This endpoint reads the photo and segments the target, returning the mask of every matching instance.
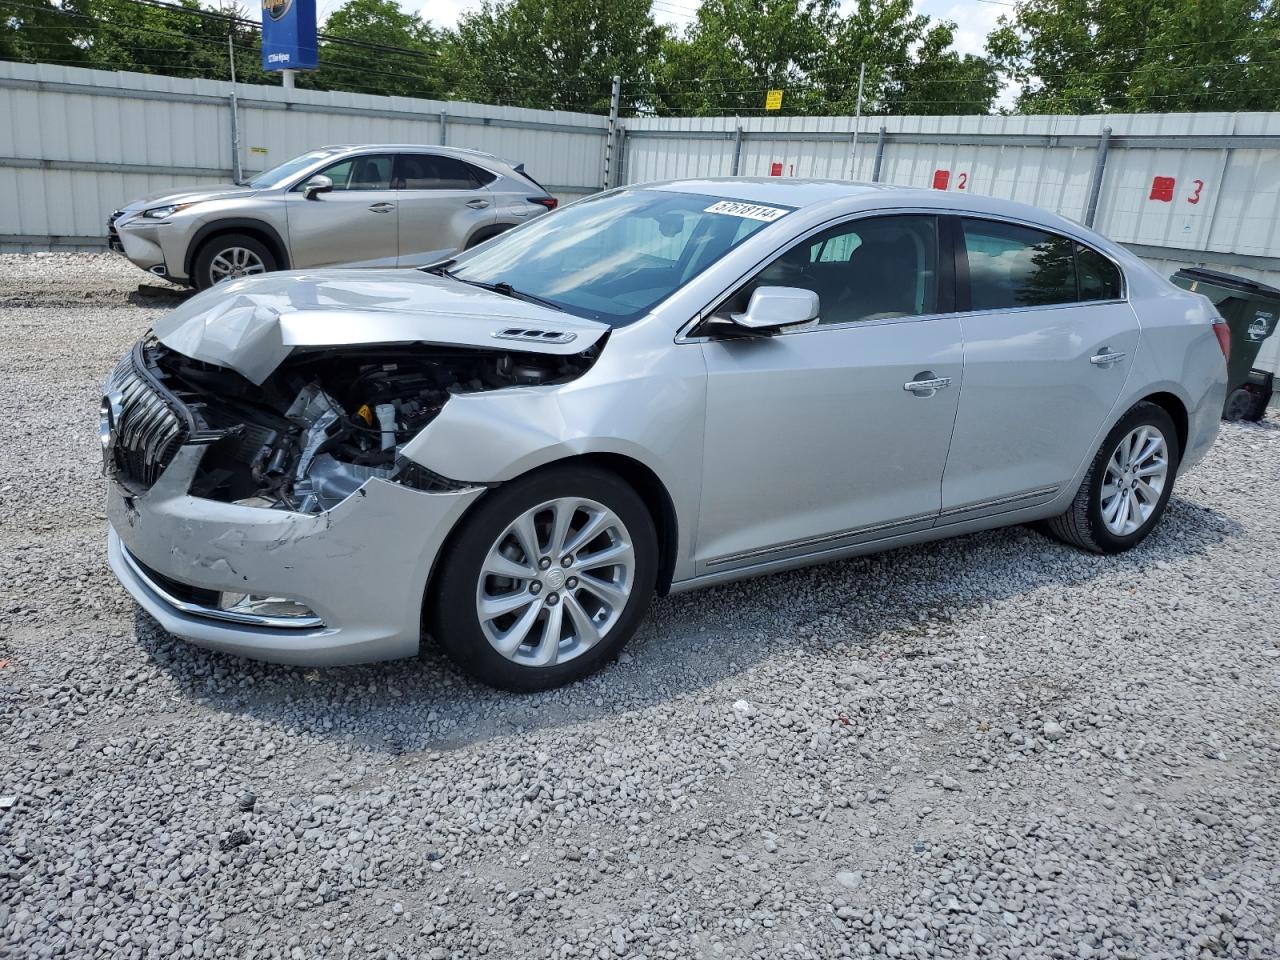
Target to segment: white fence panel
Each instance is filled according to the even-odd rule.
[[[483,150],[526,165],[529,172],[565,202],[601,189],[607,119],[596,115],[331,92],[297,90],[36,64],[0,63],[0,247],[101,246],[107,216],[124,203],[161,190],[228,181],[233,172],[231,93],[237,94],[241,174],[250,175],[321,145],[339,143],[441,143]]]

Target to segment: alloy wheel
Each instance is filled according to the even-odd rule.
[[[476,589],[476,613],[481,629],[491,646],[504,657],[525,666],[546,667],[571,660],[597,645],[620,620],[635,583],[635,554],[632,539],[621,519],[610,508],[590,499],[566,497],[545,502],[528,510],[511,522],[490,548],[483,563]]]
[[[215,284],[225,279],[265,273],[266,267],[262,260],[255,252],[244,247],[234,246],[222,250],[210,261],[209,272],[211,284]]]
[[[1142,528],[1154,513],[1167,483],[1169,472],[1169,450],[1164,434],[1153,425],[1141,425],[1129,432],[1119,443],[1107,462],[1100,495],[1101,515],[1107,530],[1115,536],[1130,536]]]

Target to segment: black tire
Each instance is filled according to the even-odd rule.
[[[1063,542],[1084,550],[1104,554],[1113,554],[1129,550],[1143,541],[1158,524],[1165,510],[1173,489],[1181,453],[1177,432],[1171,417],[1163,408],[1148,402],[1139,402],[1114,427],[1106,437],[1086,474],[1070,508],[1061,515],[1045,522],[1044,531]],[[1118,535],[1107,528],[1102,515],[1102,489],[1107,463],[1121,442],[1133,430],[1143,425],[1157,428],[1165,439],[1169,464],[1165,485],[1151,513],[1138,529],[1128,535]]]
[[[1243,388],[1238,388],[1229,395],[1224,407],[1223,419],[1229,421],[1236,421],[1244,419],[1258,420],[1258,416],[1252,416],[1257,405],[1256,399],[1251,392]]]
[[[505,224],[482,229],[469,239],[463,250],[468,250],[472,249],[480,244],[488,241],[512,228],[513,225]]]
[[[636,490],[613,473],[591,466],[549,467],[505,485],[485,497],[467,517],[442,554],[428,599],[427,621],[431,634],[457,666],[480,682],[505,690],[527,692],[554,688],[593,673],[615,657],[640,624],[652,596],[657,574],[658,543],[653,519]],[[492,545],[521,514],[545,502],[563,497],[580,497],[593,500],[612,511],[624,524],[634,552],[634,582],[619,618],[598,643],[569,660],[542,668],[518,663],[502,655],[488,642],[476,610],[477,590],[485,560]]]
[[[216,281],[211,272],[213,262],[219,255],[236,248],[244,249],[255,255],[265,268],[264,272],[271,272],[277,270],[277,262],[275,257],[267,246],[252,236],[236,233],[229,233],[216,236],[208,240],[202,245],[193,261],[191,283],[197,290],[204,290],[213,285]]]

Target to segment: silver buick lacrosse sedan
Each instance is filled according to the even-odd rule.
[[[423,271],[299,271],[225,281],[186,302],[132,348],[106,381],[99,426],[109,489],[109,562],[126,588],[167,631],[213,649],[294,664],[333,664],[412,656],[430,634],[463,669],[487,683],[520,691],[554,686],[591,672],[615,656],[642,619],[652,596],[1008,524],[1038,522],[1046,532],[1083,549],[1112,554],[1140,543],[1161,519],[1178,474],[1201,459],[1214,441],[1225,390],[1226,329],[1205,297],[1177,289],[1119,246],[1076,224],[1024,205],[932,191],[823,181],[724,179],[657,183],[600,193]]]

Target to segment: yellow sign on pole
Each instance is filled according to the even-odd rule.
[[[779,89],[767,90],[765,104],[765,109],[768,111],[780,110],[782,105],[783,91]]]

